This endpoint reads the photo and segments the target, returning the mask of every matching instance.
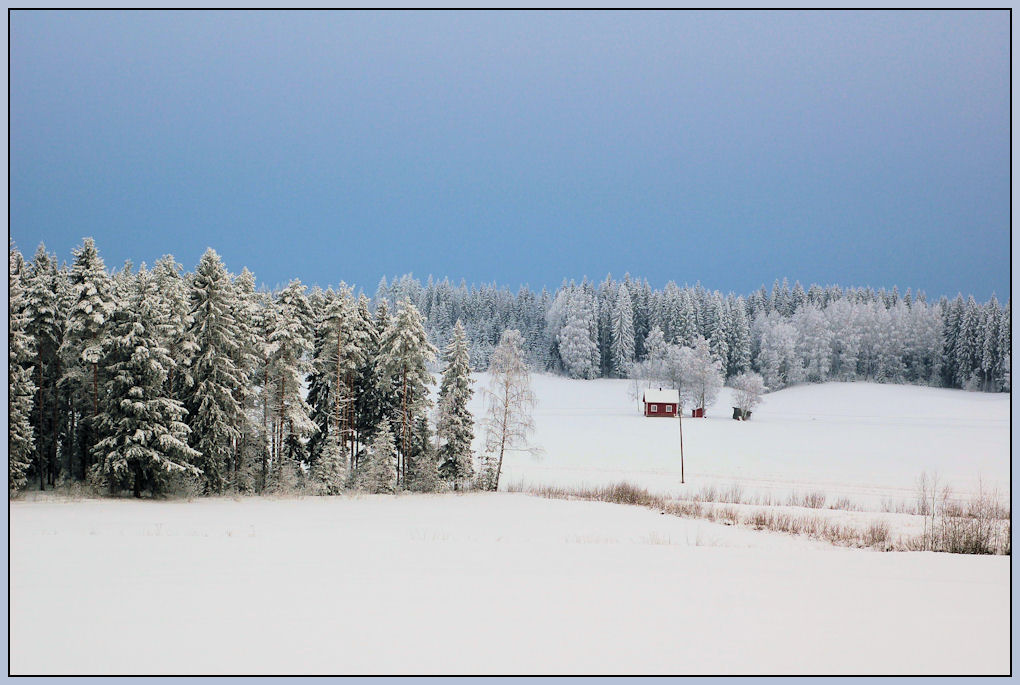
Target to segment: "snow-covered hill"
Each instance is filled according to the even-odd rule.
[[[724,389],[705,419],[683,420],[686,487],[680,485],[680,456],[677,420],[642,417],[638,403],[629,397],[629,380],[575,380],[539,373],[531,378],[538,399],[535,442],[545,450],[540,460],[519,452],[507,456],[503,483],[547,484],[565,486],[597,485],[625,481],[665,493],[739,483],[746,493],[773,493],[782,498],[791,492],[822,491],[832,500],[845,496],[866,506],[880,507],[882,500],[909,501],[914,495],[916,479],[924,471],[935,471],[958,492],[995,489],[1007,494],[1009,485],[1009,395],[876,383],[832,383],[797,386],[766,395],[747,423],[732,420],[730,389]],[[471,406],[478,416],[485,404],[478,391]],[[484,375],[477,377],[476,389],[487,381]]]

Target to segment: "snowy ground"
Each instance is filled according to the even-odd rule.
[[[21,673],[1005,673],[1009,670],[1009,558],[841,549],[799,538],[665,516],[642,508],[590,502],[547,500],[522,495],[481,493],[468,495],[240,500],[208,499],[191,502],[20,500],[11,504],[10,671]]]
[[[924,471],[935,471],[958,492],[997,489],[1006,500],[1009,490],[1009,396],[912,386],[865,383],[833,383],[797,386],[766,395],[749,422],[732,421],[730,390],[724,389],[705,419],[683,420],[686,486],[681,486],[677,420],[642,417],[638,404],[628,397],[629,380],[578,381],[539,373],[531,378],[538,400],[535,443],[545,449],[539,460],[522,453],[510,454],[504,464],[504,485],[514,483],[572,486],[599,485],[625,481],[669,495],[713,486],[724,489],[737,482],[746,494],[771,494],[780,500],[792,493],[822,491],[830,502],[845,497],[869,509],[880,510],[882,501],[909,502],[914,499],[916,479]],[[478,391],[471,406],[477,417],[485,405]],[[486,380],[484,374],[476,378],[476,391]]]

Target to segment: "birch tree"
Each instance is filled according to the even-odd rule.
[[[514,328],[503,332],[499,344],[494,351],[489,367],[489,386],[485,392],[487,403],[487,411],[482,423],[486,435],[487,469],[483,486],[497,491],[505,453],[509,450],[524,450],[534,454],[538,452],[537,448],[528,445],[528,439],[534,431],[534,421],[532,415],[537,400],[530,386],[530,378],[522,348],[522,335]]]

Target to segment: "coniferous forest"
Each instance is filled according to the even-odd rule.
[[[416,279],[409,275],[380,282],[372,295],[348,285],[308,289],[297,280],[274,292],[259,287],[251,271],[232,272],[210,248],[190,273],[169,254],[150,266],[107,268],[92,239],[85,239],[67,264],[41,246],[28,260],[12,244],[9,254],[9,470],[11,491],[83,484],[112,493],[268,493],[299,489],[332,495],[349,488],[372,492],[489,486],[499,478],[485,471],[493,456],[471,454],[475,423],[466,405],[473,392],[468,373],[488,369],[493,359],[519,358],[528,368],[583,379],[630,376],[662,345],[706,350],[722,379],[756,371],[770,391],[803,382],[868,380],[996,392],[1010,391],[1010,304],[959,296],[929,301],[923,292],[776,283],[743,296],[670,283],[658,290],[636,277],[564,283],[554,292]]]

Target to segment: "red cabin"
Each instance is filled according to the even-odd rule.
[[[650,389],[646,389],[643,394],[642,399],[644,406],[644,416],[649,417],[676,417],[679,404],[679,391],[674,389],[670,390],[664,390],[660,388],[659,390]]]

